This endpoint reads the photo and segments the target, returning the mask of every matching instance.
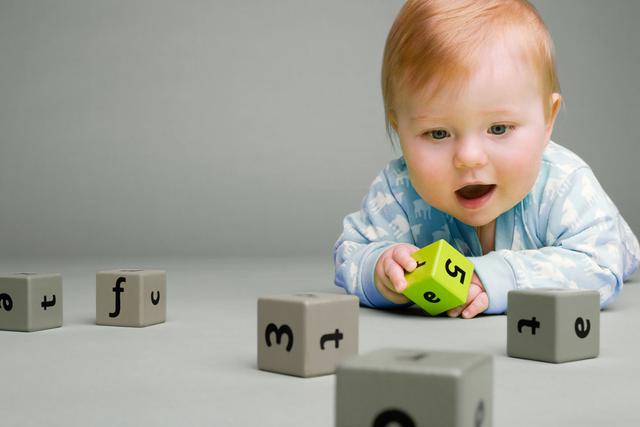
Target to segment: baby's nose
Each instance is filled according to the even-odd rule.
[[[488,160],[484,147],[483,142],[473,137],[467,137],[469,138],[459,139],[456,143],[454,155],[454,166],[458,169],[462,169],[479,168],[484,166],[487,164]]]

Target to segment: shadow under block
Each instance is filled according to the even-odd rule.
[[[430,314],[434,316],[465,303],[469,289],[474,268],[473,264],[463,255],[447,242],[441,239],[415,252],[411,255],[418,262],[418,267],[413,271],[405,275],[407,287],[402,293],[417,305]]]
[[[336,365],[346,357],[358,354],[358,329],[359,301],[356,296],[324,293],[301,293],[297,294],[271,296],[259,298],[257,306],[258,314],[257,336],[258,354],[258,369],[303,377],[310,377],[335,373]]]
[[[544,288],[510,291],[508,295],[507,328],[507,355],[514,357],[557,363],[598,357],[599,352],[600,308],[600,294],[594,290]]]
[[[0,276],[0,329],[5,330],[29,332],[60,327],[63,323],[63,291],[62,278],[60,274],[19,273]]]
[[[98,272],[96,276],[96,324],[101,325],[141,327],[166,322],[166,272],[158,270],[135,270],[115,270]]]
[[[488,427],[492,425],[493,385],[493,364],[491,355],[476,353],[448,352],[401,349],[382,349],[360,356],[349,358],[339,365],[336,374],[336,427],[373,426],[428,427]]]

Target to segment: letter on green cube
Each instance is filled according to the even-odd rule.
[[[466,300],[473,272],[473,265],[467,258],[445,241],[441,239],[415,252],[412,256],[418,263],[418,267],[413,271],[405,275],[407,286],[403,294],[427,312],[434,316],[463,304]]]

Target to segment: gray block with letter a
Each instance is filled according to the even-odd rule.
[[[510,291],[508,295],[507,328],[507,352],[509,356],[557,363],[597,357],[599,353],[600,305],[600,293],[592,290],[549,288]]]
[[[319,293],[302,293],[296,294],[262,297],[258,299],[258,369],[304,377],[334,374],[337,364],[345,358],[358,353],[358,326],[359,302],[357,297],[350,295]]]
[[[166,320],[166,273],[160,270],[124,269],[98,272],[96,276],[96,324],[101,325],[141,327],[161,323]]]
[[[61,327],[63,322],[63,291],[62,278],[60,274],[19,273],[0,276],[0,330],[22,331],[28,332]]]
[[[370,426],[375,427],[416,427],[420,426],[439,427],[488,427],[492,425],[493,380],[493,364],[491,355],[476,353],[450,352],[403,349],[382,349],[360,356],[347,359],[339,365],[336,374],[336,427]]]

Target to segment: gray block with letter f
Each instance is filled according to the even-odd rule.
[[[60,274],[19,273],[0,276],[0,329],[5,330],[30,332],[63,326],[63,293],[62,278]]]
[[[345,358],[358,353],[358,326],[359,302],[357,296],[323,293],[302,293],[264,297],[258,299],[258,369],[304,377],[316,376],[334,373],[337,364]]]
[[[96,276],[96,323],[100,325],[141,327],[164,322],[166,318],[166,272],[159,270],[124,269],[98,272]]]
[[[404,349],[382,349],[360,356],[349,358],[339,365],[336,374],[336,427],[343,427],[417,427],[421,426],[438,427],[488,427],[492,425],[493,375],[493,364],[491,355],[477,353],[431,351]]]
[[[589,290],[554,288],[541,288],[510,291],[508,295],[507,325],[507,352],[508,356],[557,363],[597,357],[599,353],[600,305],[600,293],[594,290]]]

